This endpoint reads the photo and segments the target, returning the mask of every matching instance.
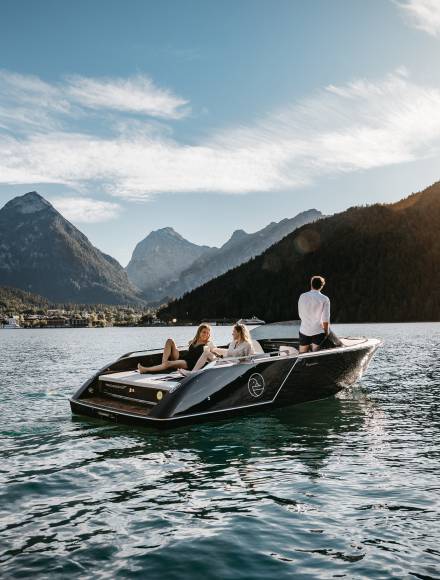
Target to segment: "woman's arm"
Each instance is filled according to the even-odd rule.
[[[226,356],[228,352],[228,349],[217,347],[215,347],[210,349],[212,353],[213,353],[219,356]]]

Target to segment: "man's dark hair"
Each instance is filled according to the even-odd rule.
[[[313,276],[311,279],[311,287],[316,290],[320,290],[324,287],[325,283],[325,278],[324,278],[321,276]]]

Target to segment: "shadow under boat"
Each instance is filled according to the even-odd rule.
[[[145,427],[109,424],[107,429],[101,420],[89,417],[74,416],[73,420],[85,437],[105,439],[121,436],[124,444],[119,447],[104,445],[99,457],[102,461],[110,459],[124,459],[128,457],[145,459],[150,457],[150,453],[162,455],[172,466],[180,462],[184,453],[187,467],[184,471],[171,469],[164,471],[162,483],[167,484],[184,479],[189,488],[200,486],[201,469],[205,481],[216,478],[233,465],[250,492],[252,487],[251,480],[248,476],[256,461],[282,456],[302,465],[302,473],[311,479],[321,478],[322,469],[334,453],[340,453],[341,445],[345,451],[358,440],[356,433],[368,427],[368,418],[377,411],[375,404],[364,395],[359,399],[360,390],[356,387],[349,390],[344,397],[334,397],[321,401],[273,410],[269,413],[237,418],[233,423],[226,419],[212,423],[200,423],[189,428],[183,427],[164,431]],[[130,437],[130,446],[125,445],[126,437]],[[150,486],[149,482],[145,487],[146,492]],[[84,459],[86,465],[90,459]],[[136,492],[142,491],[142,485]]]
[[[139,374],[136,369],[139,362],[146,367],[160,363],[163,351],[159,350],[127,353],[111,364],[107,365],[82,385],[70,400],[72,412],[76,414],[101,418],[122,423],[150,425],[155,427],[166,428],[257,412],[268,412],[273,409],[327,398],[354,384],[366,370],[374,353],[381,344],[380,340],[372,338],[347,338],[338,340],[315,352],[299,354],[298,325],[296,320],[259,326],[251,331],[256,353],[248,357],[220,359],[206,365],[202,370],[185,377],[176,372],[156,374]]]

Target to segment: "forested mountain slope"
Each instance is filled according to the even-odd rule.
[[[333,321],[344,322],[401,321],[432,321],[440,319],[440,181],[432,186],[395,204],[379,204],[367,207],[353,207],[344,212],[300,228],[256,258],[213,280],[172,303],[161,314],[186,319],[258,316],[268,321],[297,318],[297,302],[299,294],[308,289],[310,276],[316,274],[324,275],[328,281],[324,292],[331,298]]]
[[[41,296],[15,288],[0,286],[0,313],[10,311],[12,315],[26,311],[24,310],[34,311],[40,309],[48,308],[49,304],[48,300]]]

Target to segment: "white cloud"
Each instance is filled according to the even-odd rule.
[[[398,5],[403,11],[409,24],[414,27],[424,31],[433,36],[440,36],[440,0],[408,0],[405,2],[397,2]]]
[[[125,79],[115,78],[90,78],[79,76],[71,76],[60,82],[50,84],[33,75],[23,75],[0,69],[0,128],[14,130],[35,130],[44,131],[58,129],[69,125],[69,123],[83,119],[90,115],[90,108],[95,116],[109,111],[115,111],[120,114],[130,113],[162,119],[180,119],[189,113],[188,101],[175,95],[171,91],[157,87],[147,75],[139,75]]]
[[[66,92],[68,96],[82,105],[94,109],[112,109],[120,111],[133,112],[160,118],[177,119],[188,114],[187,101],[174,95],[170,91],[157,87],[151,79],[143,74],[132,78],[125,79],[121,78],[111,78],[97,79],[74,76],[67,78]]]
[[[116,129],[107,136],[87,134],[74,127],[70,130],[29,131],[26,136],[0,135],[0,180],[6,183],[60,183],[85,191],[99,188],[115,196],[142,199],[163,192],[221,192],[233,194],[292,189],[315,181],[321,177],[402,163],[438,154],[440,146],[440,90],[434,87],[420,86],[412,83],[405,68],[375,82],[361,79],[340,86],[329,86],[308,98],[285,107],[248,126],[229,128],[191,145],[175,140],[162,124],[144,124],[135,120],[125,123],[123,116],[115,125]]]
[[[12,131],[19,131],[52,130],[61,128],[60,118],[65,115],[74,116],[74,109],[58,87],[45,82],[33,75],[22,75],[0,69],[0,128]]]
[[[115,218],[120,214],[121,208],[119,204],[87,198],[79,197],[57,197],[49,199],[52,204],[65,218],[74,223],[94,223],[107,221]]]

